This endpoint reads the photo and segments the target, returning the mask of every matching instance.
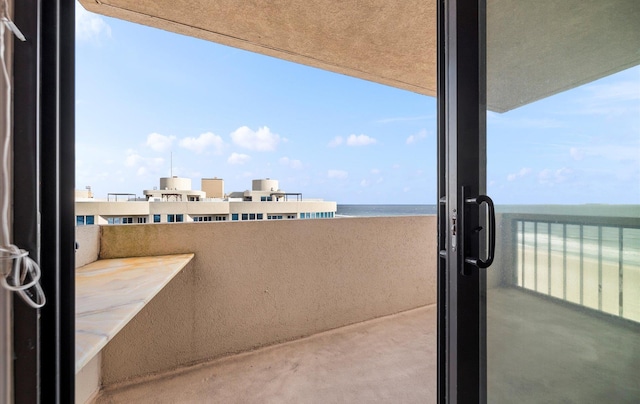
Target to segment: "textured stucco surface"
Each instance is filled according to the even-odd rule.
[[[436,95],[436,19],[436,0],[412,0],[392,1],[385,0],[351,1],[321,0],[311,1],[287,0],[270,1],[200,0],[159,0],[149,1],[127,0],[82,0],[82,5],[90,11],[275,57],[426,94]]]
[[[430,304],[436,303],[436,217],[403,217],[399,218],[363,218],[259,222],[130,225],[102,227],[101,258],[109,258],[194,252],[193,262],[169,283],[103,350],[103,382],[108,384],[134,377],[297,338],[358,322]]]
[[[100,226],[94,225],[88,226],[79,226],[75,227],[77,247],[75,255],[75,269],[95,261],[98,259],[100,250]]]
[[[437,72],[436,0],[379,0],[357,1],[322,0],[311,1],[289,0],[268,1],[200,0],[81,0],[82,5],[90,11],[275,57],[435,97]],[[491,110],[502,112],[575,87],[622,70],[640,63],[640,32],[637,28],[640,17],[640,2],[636,0],[570,0],[539,2],[520,0],[487,0],[487,104]]]
[[[76,375],[75,384],[75,402],[79,404],[93,402],[93,401],[99,392],[101,387],[101,354],[99,353],[90,360]]]

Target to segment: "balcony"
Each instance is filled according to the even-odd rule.
[[[172,280],[77,373],[77,402],[387,402],[420,403],[436,401],[436,217],[421,216],[292,221],[78,227],[78,263],[82,265],[92,260],[194,253],[192,261]],[[562,399],[568,402],[631,401],[640,395],[640,389],[634,370],[640,367],[640,326],[625,315],[638,301],[637,292],[625,294],[623,315],[595,308],[585,299],[583,305],[554,295],[563,288],[544,280],[540,269],[539,290],[531,289],[526,271],[544,265],[542,240],[532,253],[520,230],[535,218],[500,215],[503,238],[498,240],[498,257],[488,276],[488,387],[490,402],[507,402],[528,392],[531,403]],[[621,261],[625,275],[638,270]],[[521,265],[523,254],[537,266]]]

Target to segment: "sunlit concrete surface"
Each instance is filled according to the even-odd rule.
[[[98,398],[97,403],[352,403],[429,403],[436,401],[436,309],[433,305],[323,333],[304,339],[210,362],[192,367],[109,387]],[[640,326],[604,318],[587,311],[514,289],[496,288],[488,291],[489,306],[488,313],[488,403],[530,403],[553,402],[582,403],[633,403],[640,401],[640,380],[636,371],[640,368]]]
[[[430,403],[436,401],[436,306],[433,305],[315,335],[304,339],[222,359],[135,382],[129,385],[114,385],[100,395],[96,403],[334,403]]]
[[[76,373],[86,364],[176,275],[193,259],[194,254],[179,254],[181,255],[126,258],[95,261],[76,270]]]

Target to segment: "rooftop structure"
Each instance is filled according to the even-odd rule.
[[[252,189],[228,194],[224,194],[224,181],[220,179],[202,179],[202,191],[193,190],[190,178],[166,177],[160,179],[160,189],[142,191],[147,199],[139,200],[132,198],[114,198],[103,201],[85,197],[76,199],[76,225],[131,224],[227,221],[262,220],[334,218],[337,207],[336,202],[313,199],[303,200],[301,193],[289,193],[280,189],[278,180],[270,179],[257,179],[252,181]],[[134,194],[109,194],[130,196]]]
[[[202,191],[192,190],[191,179],[173,176],[171,177],[164,177],[160,178],[160,185],[159,189],[148,190],[144,190],[143,193],[147,198],[147,200],[155,200],[171,202],[192,201],[198,201],[206,197],[206,192]]]
[[[212,178],[202,178],[201,183],[201,190],[206,193],[206,198],[223,198],[225,194],[224,193],[224,180],[216,177]]]

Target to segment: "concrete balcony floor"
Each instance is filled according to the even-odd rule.
[[[363,403],[430,403],[436,401],[436,306],[429,306],[341,328],[299,340],[221,359],[164,374],[110,387],[97,398],[98,403]],[[640,326],[615,323],[581,310],[513,289],[489,289],[488,332],[488,402],[568,402],[583,403],[640,401],[640,379],[636,376],[640,365]]]
[[[488,403],[640,403],[640,324],[607,318],[586,309],[553,301],[515,288],[498,288],[488,290],[487,330],[488,394]]]
[[[376,402],[417,403],[434,402],[436,397],[436,306],[432,305],[330,331],[299,340],[225,358],[164,374],[158,377],[141,380],[129,385],[116,385],[101,393],[96,403],[331,403]]]

